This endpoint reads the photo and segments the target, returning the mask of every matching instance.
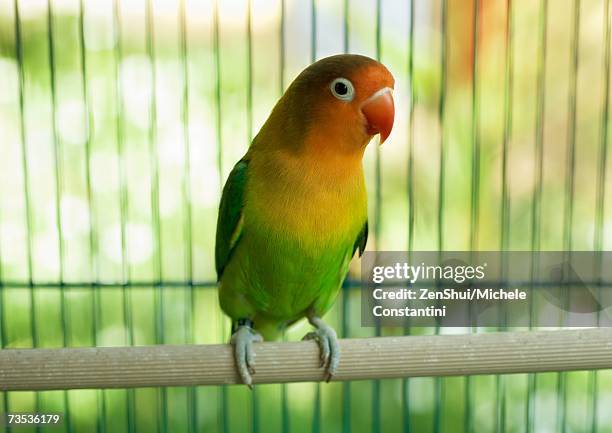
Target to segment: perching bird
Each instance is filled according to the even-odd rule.
[[[349,263],[357,250],[362,254],[367,238],[367,199],[362,163],[365,147],[374,135],[379,134],[381,143],[389,136],[394,122],[393,77],[386,67],[374,60],[361,55],[336,55],[317,61],[301,72],[279,100],[243,158],[234,166],[224,187],[218,217],[215,258],[219,284],[219,298],[222,309],[233,321],[231,342],[234,347],[236,366],[244,383],[251,387],[254,362],[252,343],[275,338],[288,326],[304,317],[316,328],[304,338],[317,340],[321,351],[321,368],[326,367],[328,381],[334,375],[339,363],[339,348],[336,332],[320,318],[332,306],[348,270]]]

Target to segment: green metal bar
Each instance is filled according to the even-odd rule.
[[[60,318],[62,325],[62,338],[64,347],[69,347],[69,325],[68,316],[66,311],[68,307],[65,301],[65,289],[63,285],[64,277],[64,249],[62,225],[61,199],[63,191],[63,165],[62,146],[58,135],[57,118],[57,99],[56,76],[55,48],[53,40],[54,36],[53,31],[53,17],[52,0],[47,0],[47,33],[48,55],[48,64],[50,76],[51,104],[51,123],[54,148],[55,182],[55,205],[56,227],[58,238],[60,297]],[[72,432],[72,426],[70,414],[70,405],[67,391],[63,391],[63,396],[65,411],[65,422],[68,432]]]
[[[350,382],[344,380],[342,387],[342,433],[350,433],[351,429],[351,391]],[[343,338],[350,338],[350,332],[349,322],[350,316],[350,308],[349,301],[350,293],[348,290],[342,292],[341,299],[342,302],[341,306],[342,310],[342,326],[341,330]]]
[[[602,253],[604,246],[604,220],[606,184],[607,178],[608,131],[609,107],[610,75],[610,4],[609,0],[605,0],[604,5],[604,29],[603,68],[604,86],[602,100],[602,110],[600,124],[599,163],[597,175],[595,225],[594,236],[594,250]],[[599,408],[599,375],[597,371],[591,371],[589,377],[589,382],[591,398],[591,424],[590,429],[591,433],[597,433],[599,430],[598,422]],[[595,274],[601,278],[602,262],[598,261],[598,270]],[[597,318],[599,323],[599,310]],[[599,287],[598,294],[601,294]]]
[[[7,324],[5,312],[5,288],[3,283],[2,262],[2,251],[0,248],[0,350],[7,347]],[[5,391],[1,392],[2,398],[2,409],[3,413],[9,413],[9,407],[8,403],[9,393]],[[11,426],[5,426],[5,432],[10,433],[11,429]]]
[[[113,31],[115,40],[114,57],[116,126],[116,144],[119,174],[120,190],[120,222],[122,277],[121,285],[123,293],[123,317],[126,333],[125,337],[128,345],[134,345],[131,293],[127,289],[127,283],[131,280],[129,267],[127,263],[128,247],[126,231],[126,222],[128,213],[127,196],[127,171],[125,163],[124,128],[124,113],[120,70],[119,65],[123,57],[122,48],[120,0],[113,0]],[[128,410],[128,431],[133,432],[135,428],[135,421],[134,417],[135,407],[134,394],[133,390],[127,390]]]
[[[62,227],[61,199],[63,191],[63,169],[62,146],[58,135],[57,118],[57,101],[56,78],[55,47],[53,41],[53,17],[52,0],[47,0],[47,35],[48,63],[50,78],[51,112],[51,120],[52,136],[54,148],[55,179],[55,205],[56,229],[58,237],[59,267],[59,281],[64,282],[64,248]],[[64,295],[62,291],[62,307]],[[63,306],[62,309],[62,321],[64,321],[63,316]]]
[[[505,71],[504,102],[505,109],[504,122],[504,131],[502,147],[502,192],[500,234],[500,251],[508,251],[509,243],[509,229],[510,199],[508,188],[510,181],[508,166],[508,157],[510,137],[512,132],[513,90],[513,7],[512,0],[507,0],[506,9]],[[502,433],[506,432],[506,416],[507,412],[506,403],[506,381],[504,376],[496,375],[496,409],[495,416],[497,433]],[[500,323],[499,330],[505,330],[507,325],[507,310],[505,305],[500,305]],[[503,264],[503,275],[501,279],[505,279],[508,264],[506,259]]]
[[[5,311],[5,288],[3,282],[4,278],[3,273],[3,265],[2,254],[3,256],[2,248],[0,248],[0,350],[6,348],[8,343],[7,334],[7,323]],[[9,403],[8,405],[9,393],[7,392],[2,392],[2,409],[3,413],[9,413]],[[11,429],[11,426],[5,426],[5,432],[10,433]]]
[[[9,392],[5,391],[2,394],[2,403],[3,401],[2,407],[3,413],[10,413],[9,402]],[[4,349],[6,346],[6,342],[5,328],[6,324],[5,321],[3,313],[1,317],[3,323],[0,323],[0,326],[2,326],[2,341],[0,341],[0,349]],[[6,426],[5,429],[6,433],[11,433],[12,429],[10,426]],[[0,288],[0,296],[4,298],[4,292],[3,288]],[[3,304],[0,302],[0,307],[3,308]]]
[[[472,79],[472,93],[471,97],[472,111],[471,133],[472,139],[471,183],[470,218],[470,250],[474,251],[478,246],[479,216],[480,174],[480,144],[479,111],[478,61],[479,47],[479,0],[473,0],[473,13],[472,44],[473,48]],[[465,394],[464,392],[465,406],[464,431],[467,433],[472,433],[474,429],[474,415],[473,402],[475,390],[473,387],[471,376],[467,376],[465,380]],[[473,317],[473,312],[470,303],[469,310],[470,322]],[[471,332],[476,332],[474,327]]]
[[[445,132],[444,127],[446,115],[447,70],[448,40],[447,36],[448,28],[448,0],[441,0],[442,4],[442,13],[441,62],[441,88],[438,103],[438,116],[441,127],[440,150],[438,188],[437,236],[438,244],[438,251],[443,251],[445,246],[444,243],[444,220],[445,198],[445,179],[446,159]]]
[[[85,150],[85,175],[89,222],[89,263],[92,280],[97,280],[99,276],[98,274],[97,261],[94,259],[97,246],[97,242],[95,229],[96,225],[92,199],[91,176],[91,117],[92,115],[88,89],[87,72],[87,59],[85,35],[85,9],[84,0],[79,0],[79,40],[80,62],[82,81],[82,100],[85,112],[85,119],[84,117],[86,131]],[[98,411],[98,415],[96,421],[96,431],[99,433],[106,432],[106,415],[105,390],[98,390],[96,394],[96,403]],[[92,296],[91,314],[93,319],[91,332],[92,345],[98,346],[97,335],[97,326],[100,317],[99,310],[100,306],[98,290],[94,288]]]
[[[19,0],[14,0],[14,6],[15,56],[17,60],[17,64],[19,85],[19,121],[21,152],[22,159],[21,160],[24,188],[25,210],[27,238],[27,264],[28,286],[31,286],[33,282],[33,269],[32,254],[33,250],[32,241],[32,223],[30,191],[30,184],[28,164],[28,149],[26,136],[25,117],[25,85],[24,62]],[[34,333],[36,328],[35,324],[32,324],[33,336],[34,340]],[[31,305],[34,305],[34,294],[32,293]]]
[[[128,213],[127,196],[127,171],[125,163],[124,127],[124,112],[120,71],[119,65],[123,57],[122,48],[120,0],[114,0],[113,5],[113,27],[114,37],[116,41],[114,51],[115,100],[116,120],[116,148],[118,156],[119,179],[120,185],[120,217],[122,278],[120,285],[125,286],[131,280],[129,267],[127,263],[128,247],[126,231],[126,222]],[[129,345],[133,345],[134,338],[133,333],[131,306],[131,298],[128,292],[124,290],[123,301],[123,311],[126,333],[126,340]]]
[[[29,178],[28,161],[28,149],[26,136],[25,117],[25,98],[24,96],[25,86],[24,62],[19,0],[14,0],[14,22],[15,54],[17,61],[19,88],[19,122],[21,153],[21,161],[24,186],[25,212],[27,239],[26,252],[27,250],[27,262],[28,288],[30,292],[30,331],[32,338],[32,344],[34,347],[38,346],[38,339],[36,319],[36,296],[32,285],[33,281],[32,244],[32,222]],[[5,412],[8,413],[10,406],[10,396],[7,392],[4,401]],[[39,412],[40,406],[40,396],[37,392],[35,395],[35,410]],[[8,433],[13,429],[7,427]]]
[[[20,281],[6,281],[1,284],[7,287],[29,289],[31,286],[39,289],[56,289],[63,285],[66,288],[74,288],[91,287],[103,289],[103,288],[122,287],[128,288],[132,287],[139,288],[147,288],[158,284],[165,287],[174,288],[182,288],[186,285],[191,285],[195,287],[212,288],[216,287],[217,282],[212,280],[206,281],[189,281],[163,280],[161,281],[132,281],[124,283],[120,282],[88,282],[84,281],[78,282],[67,282],[62,284],[56,281],[48,282],[42,282],[32,283]]]
[[[218,7],[219,0],[214,0],[213,23],[213,43],[215,72],[215,90],[216,126],[217,164],[220,183],[221,187],[224,181],[223,170],[222,134],[222,124],[221,113],[222,109],[221,104],[221,70],[220,47],[219,22],[219,14]]]
[[[5,312],[5,288],[3,284],[2,261],[2,251],[0,248],[0,350],[5,348],[7,345],[7,324]],[[9,413],[9,404],[8,406],[9,392],[2,392],[2,409],[3,413]],[[5,427],[6,432],[10,433],[11,429],[10,425]]]
[[[3,284],[2,254],[2,250],[0,248],[0,350],[5,348],[7,345],[7,336],[6,334],[7,326],[5,314],[5,288]],[[2,409],[3,413],[9,413],[9,407],[8,403],[9,393],[7,392],[2,392]],[[11,429],[10,425],[5,427],[6,432],[10,433]]]
[[[15,23],[14,27],[15,31],[15,56],[17,61],[19,84],[19,118],[20,138],[22,154],[22,169],[24,180],[24,188],[27,240],[27,258],[28,280],[27,286],[30,292],[30,329],[33,347],[37,347],[39,342],[36,323],[36,297],[33,284],[32,251],[32,222],[30,192],[28,164],[28,149],[26,137],[25,118],[25,99],[24,95],[25,85],[24,62],[21,23],[19,5],[19,0],[14,0],[14,17]],[[39,412],[40,406],[40,396],[37,392],[35,395],[35,410]],[[5,400],[5,404],[8,410],[9,404],[9,394]]]
[[[3,282],[3,259],[2,261],[3,252],[0,244],[0,350],[5,348],[7,345],[7,324],[5,310],[5,288]],[[9,413],[8,400],[9,395],[8,392],[1,392],[2,400],[2,407],[3,413]],[[10,426],[6,426],[4,431],[10,432],[11,428]],[[0,220],[0,227],[1,225],[1,218]]]
[[[472,163],[471,186],[471,218],[470,231],[471,235],[470,240],[470,250],[474,251],[478,245],[479,215],[480,175],[480,164],[481,142],[480,131],[479,88],[478,83],[479,79],[478,70],[479,38],[479,0],[473,0],[473,30],[472,35],[473,53],[472,76],[472,121],[471,125],[472,147]]]
[[[121,255],[122,271],[121,269],[122,280],[123,284],[130,280],[130,272],[127,260],[128,252],[128,247],[126,231],[126,223],[128,214],[127,193],[127,171],[125,161],[124,129],[125,131],[121,78],[119,65],[123,58],[122,46],[121,17],[120,0],[113,0],[113,34],[115,41],[113,53],[115,86],[116,133],[116,147],[119,173],[120,215]],[[124,308],[130,303],[125,296],[124,299]],[[128,320],[128,314],[126,314],[126,323]],[[128,336],[129,342],[132,336]],[[130,329],[126,327],[126,331]]]
[[[187,38],[188,30],[186,14],[186,0],[181,0],[179,6],[180,57],[182,69],[182,95],[181,116],[184,147],[184,169],[182,181],[182,186],[184,209],[184,219],[183,223],[184,233],[184,241],[186,246],[185,257],[185,272],[189,280],[193,282],[193,253],[192,222],[191,187],[191,151],[189,131],[190,117],[189,102],[189,84],[188,45]],[[195,294],[193,284],[188,284],[185,293],[185,303],[186,307],[185,322],[185,333],[186,341],[193,344],[195,340],[194,322]],[[195,433],[198,429],[197,408],[198,404],[196,387],[188,387],[187,392],[187,399],[188,417],[187,424],[189,433]]]
[[[546,69],[547,47],[547,30],[548,0],[542,0],[541,3],[539,23],[540,32],[539,37],[539,48],[537,72],[537,101],[535,137],[534,158],[536,162],[535,167],[536,171],[534,188],[532,194],[531,225],[532,225],[531,236],[531,251],[540,251],[541,213],[541,209],[543,178],[544,144],[544,121],[546,98]]]
[[[131,292],[127,290],[127,283],[131,280],[129,267],[127,265],[128,248],[126,230],[127,210],[127,173],[124,155],[124,111],[120,70],[119,65],[123,58],[122,45],[121,17],[120,0],[113,0],[113,35],[115,41],[113,55],[115,86],[116,136],[116,148],[118,157],[120,202],[121,261],[122,263],[121,282],[123,306],[123,315],[126,343],[130,346],[134,344],[134,332],[132,316],[132,305]],[[128,433],[133,433],[137,431],[135,418],[136,406],[134,390],[130,389],[126,391],[126,405]],[[96,286],[96,294],[98,305],[101,310],[101,301],[100,286]]]
[[[568,96],[568,118],[567,169],[565,190],[563,243],[565,251],[571,254],[573,243],[572,231],[575,189],[575,149],[576,143],[577,81],[579,58],[580,12],[580,0],[573,0],[573,19],[571,37],[571,49]],[[561,433],[567,432],[567,373],[559,373],[557,387],[557,430]],[[566,290],[566,303],[570,300]],[[564,313],[564,322],[567,315]]]
[[[445,169],[446,165],[445,142],[446,93],[447,91],[447,69],[448,39],[447,35],[448,31],[448,4],[447,0],[441,0],[441,39],[440,86],[438,105],[438,117],[440,125],[440,147],[439,170],[438,198],[437,229],[438,251],[441,253],[444,249],[444,216],[445,194]],[[435,400],[433,432],[438,433],[442,432],[442,409],[445,398],[445,382],[440,378],[435,378],[434,388]],[[435,330],[436,335],[440,335],[440,327],[437,322]]]
[[[89,263],[92,281],[99,281],[99,272],[97,260],[95,260],[97,249],[97,238],[95,214],[93,203],[93,196],[91,182],[91,150],[92,128],[92,116],[91,105],[88,88],[87,70],[87,59],[85,33],[85,9],[84,0],[79,0],[79,36],[80,62],[82,81],[82,90],[81,88],[82,100],[85,111],[85,126],[86,130],[85,151],[85,171],[86,193],[88,206],[89,228]]]
[[[285,13],[285,0],[280,0],[279,40],[279,92],[281,97],[284,92],[285,88],[284,76],[285,68]]]
[[[409,44],[408,75],[410,83],[410,97],[409,108],[408,131],[408,164],[407,168],[408,174],[407,180],[408,182],[407,186],[409,214],[408,223],[408,250],[412,252],[414,243],[415,204],[414,191],[414,108],[415,104],[414,73],[414,27],[415,1],[411,0],[410,5],[409,34],[408,32]]]
[[[414,83],[414,42],[415,10],[415,0],[410,0],[409,15],[408,47],[409,52],[407,76],[410,83],[409,111],[408,122],[408,150],[407,173],[408,224],[408,230],[407,247],[408,251],[412,251],[414,243],[415,202],[414,195],[414,117],[415,95],[416,95]],[[411,431],[410,424],[410,380],[407,378],[402,380],[402,422],[403,432],[407,433]],[[409,336],[411,332],[409,324],[404,327],[404,334]]]
[[[594,236],[594,250],[602,252],[604,247],[604,222],[605,200],[607,172],[608,138],[609,105],[610,101],[609,95],[610,85],[610,35],[611,31],[610,14],[610,0],[605,0],[604,5],[604,35],[603,64],[604,88],[602,94],[602,110],[600,122],[599,153],[598,159],[599,163],[597,174],[596,199],[595,225]]]
[[[317,433],[321,431],[321,384],[317,382],[315,385],[315,393],[313,407],[314,413],[313,411],[313,416],[312,429],[313,433]]]
[[[576,134],[576,109],[577,79],[579,60],[580,9],[580,0],[574,0],[573,5],[573,22],[572,26],[570,68],[568,99],[568,129],[567,134],[568,140],[567,147],[567,169],[565,190],[563,243],[564,247],[567,251],[571,251],[573,242],[572,236],[573,218],[573,210],[575,190],[575,156]]]
[[[95,250],[97,249],[96,228],[91,181],[91,154],[92,118],[91,106],[88,89],[87,70],[87,60],[85,36],[85,9],[84,0],[79,0],[79,43],[81,75],[82,79],[81,95],[85,113],[84,118],[86,134],[85,143],[85,177],[89,224],[89,262],[91,281],[97,281],[99,277]],[[92,341],[95,347],[97,344],[97,335],[96,331],[97,315],[97,307],[94,294],[92,305],[92,317],[94,318],[92,329]]]
[[[349,37],[350,33],[349,18],[349,14],[350,0],[343,0],[343,51],[345,54],[349,52]]]
[[[506,426],[506,381],[504,376],[500,375],[496,375],[496,411],[495,409],[496,431],[499,433],[505,432]],[[505,322],[505,318],[503,321]]]
[[[58,238],[59,272],[59,280],[62,284],[64,280],[64,244],[62,228],[62,222],[61,201],[63,190],[63,159],[61,142],[58,135],[57,116],[57,99],[56,76],[55,48],[53,40],[54,36],[52,0],[47,0],[47,33],[48,63],[50,78],[51,112],[51,123],[53,144],[54,148],[55,206],[56,229]],[[60,285],[60,318],[62,325],[62,338],[64,347],[69,346],[69,325],[67,310],[68,307],[65,300],[65,289],[63,285]],[[62,392],[65,409],[65,423],[68,433],[72,432],[72,426],[68,391]],[[36,426],[36,430],[41,431],[40,426]]]
[[[317,11],[316,0],[311,0],[311,39],[310,43],[311,55],[311,63],[314,63],[316,61],[317,49]]]
[[[375,211],[374,232],[375,236],[374,241],[374,249],[378,250],[380,237],[382,230],[382,225],[381,221],[382,215],[382,195],[381,186],[382,182],[381,177],[381,164],[380,149],[376,146],[375,175],[375,182],[376,186],[375,191]],[[376,41],[376,58],[379,62],[381,59],[381,0],[376,0],[376,35],[375,33]]]
[[[540,9],[539,26],[539,47],[537,77],[537,86],[538,90],[537,99],[534,158],[536,165],[535,183],[532,195],[531,226],[531,250],[536,252],[540,250],[541,214],[544,150],[544,120],[546,97],[546,69],[547,47],[547,34],[548,0],[542,0]],[[527,386],[526,415],[526,421],[525,432],[530,433],[534,431],[536,414],[535,405],[535,397],[537,390],[537,374],[529,374]],[[539,256],[535,253],[531,265],[532,282],[539,267]],[[530,329],[532,328],[535,317],[536,306],[532,296],[530,296]]]
[[[546,105],[546,68],[547,46],[548,12],[548,0],[542,0],[540,8],[539,29],[540,27],[537,81],[537,89],[538,87],[536,118],[534,158],[536,162],[536,178],[532,195],[531,226],[531,251],[540,251],[540,238],[543,173],[544,149],[544,116]],[[527,388],[526,421],[525,430],[529,433],[533,432],[535,428],[535,397],[537,390],[537,375],[530,373],[527,377]],[[532,329],[535,313],[534,299],[530,295],[529,329]],[[539,256],[535,253],[531,265],[532,281],[535,276],[535,271],[539,266]]]
[[[508,167],[508,149],[512,132],[512,118],[513,102],[512,93],[514,77],[513,70],[513,51],[514,47],[513,40],[513,27],[512,0],[507,0],[506,7],[506,39],[505,43],[506,47],[506,62],[504,93],[504,105],[505,109],[504,122],[504,133],[502,145],[502,194],[500,232],[500,251],[508,251],[509,235],[510,197],[508,191],[508,186],[510,182]],[[496,397],[496,409],[495,413],[496,425],[496,432],[501,433],[506,432],[506,380],[504,376],[499,375],[495,377]],[[504,304],[500,307],[501,319],[501,326],[497,329],[505,331],[507,323],[507,311]],[[507,263],[506,260],[503,264],[504,276],[506,275]]]
[[[513,122],[513,99],[514,77],[513,71],[514,67],[513,20],[513,4],[512,0],[507,0],[506,27],[506,44],[504,104],[505,108],[503,140],[502,147],[502,190],[500,247],[501,251],[506,251],[509,246],[509,228],[510,206],[509,186],[510,182],[508,167],[508,156]]]
[[[249,146],[253,138],[253,53],[252,30],[252,0],[247,0],[247,7],[246,33],[247,39],[246,38],[247,47],[247,90],[246,99],[247,141],[247,146]]]
[[[118,163],[120,188],[120,222],[122,277],[123,284],[130,280],[130,270],[127,263],[128,247],[126,229],[126,223],[128,214],[127,193],[127,171],[125,161],[124,131],[125,127],[124,122],[124,109],[123,104],[121,78],[119,65],[123,58],[121,38],[122,38],[120,0],[113,0],[113,31],[115,39],[115,44],[113,54],[114,58],[114,62],[116,114],[116,147],[118,158]],[[127,292],[124,296],[124,314],[126,322],[126,332],[131,333],[131,310],[127,308],[131,304]],[[133,336],[128,334],[127,339],[129,344],[133,344]]]
[[[156,93],[157,83],[154,16],[152,0],[146,0],[146,48],[151,67],[151,97],[149,113],[149,133],[151,184],[151,203],[152,223],[154,230],[155,245],[157,250],[154,265],[155,278],[157,282],[154,287],[155,331],[155,337],[157,344],[164,344],[164,294],[160,282],[163,278],[161,250],[162,252],[160,221],[159,192],[159,168],[157,138],[157,97]],[[158,388],[158,404],[159,408],[158,417],[158,431],[164,433],[168,432],[168,417],[167,392],[166,388]]]
[[[151,157],[150,165],[151,175],[151,203],[152,223],[154,227],[156,246],[157,251],[154,266],[156,277],[158,282],[162,280],[162,264],[161,253],[162,247],[161,243],[160,226],[159,191],[159,167],[157,143],[157,81],[155,40],[155,32],[152,0],[147,0],[146,5],[146,48],[151,67],[151,97],[149,115],[149,141]]]
[[[288,392],[286,384],[281,384],[281,409],[282,415],[281,419],[282,431],[284,433],[288,433],[290,430],[290,414],[288,402]]]
[[[55,47],[53,41],[53,17],[52,0],[47,0],[47,33],[48,55],[48,64],[50,76],[51,112],[51,122],[54,151],[55,177],[55,205],[56,227],[58,238],[59,266],[60,297],[61,295],[60,308],[61,320],[63,327],[63,345],[68,346],[68,338],[67,333],[68,325],[65,312],[65,295],[63,286],[64,278],[64,249],[62,227],[61,199],[63,191],[63,167],[62,148],[58,133],[57,120],[57,100],[56,77]],[[71,424],[67,422],[68,427]]]
[[[68,317],[66,312],[67,306],[65,300],[65,287],[61,284],[64,280],[64,248],[62,228],[61,198],[63,190],[63,167],[62,146],[58,135],[57,120],[57,101],[56,78],[55,47],[53,41],[53,13],[51,0],[47,0],[47,29],[48,63],[50,77],[51,103],[51,118],[52,136],[54,148],[55,184],[55,205],[56,229],[58,238],[58,242],[60,294],[60,318],[62,325],[62,343],[64,347],[69,346],[69,326]],[[68,391],[62,392],[65,411],[64,414],[66,427],[68,432],[72,432],[72,427],[70,405]],[[41,431],[41,427],[36,425],[36,432]]]

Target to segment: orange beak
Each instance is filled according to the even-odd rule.
[[[366,127],[367,133],[371,135],[380,134],[380,145],[386,140],[391,133],[394,121],[394,101],[392,95],[392,89],[386,86],[375,93],[365,101],[361,108],[361,110],[366,119],[367,123]]]

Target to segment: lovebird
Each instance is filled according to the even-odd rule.
[[[384,65],[368,57],[348,54],[328,57],[314,63],[301,72],[278,101],[242,159],[237,162],[224,185],[219,208],[216,237],[215,256],[220,307],[232,320],[232,343],[237,371],[245,385],[251,387],[255,361],[253,343],[276,338],[290,325],[305,317],[315,329],[303,338],[316,340],[320,348],[321,365],[329,382],[338,369],[340,357],[337,333],[321,319],[333,304],[348,271],[349,264],[356,252],[362,254],[368,237],[367,198],[362,161],[366,146],[377,133],[382,144],[391,132],[394,123],[393,76]]]

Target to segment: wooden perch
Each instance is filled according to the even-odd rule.
[[[417,376],[442,376],[601,369],[612,368],[612,328],[526,332],[511,332],[462,335],[387,337],[340,340],[341,362],[335,381],[394,378]],[[116,388],[237,384],[238,380],[234,367],[231,345],[161,345],[159,346],[47,349],[0,349],[0,390],[40,390],[90,388]],[[318,347],[314,341],[278,343],[256,343],[256,383],[269,383],[319,381],[323,379],[323,370],[318,367]]]

